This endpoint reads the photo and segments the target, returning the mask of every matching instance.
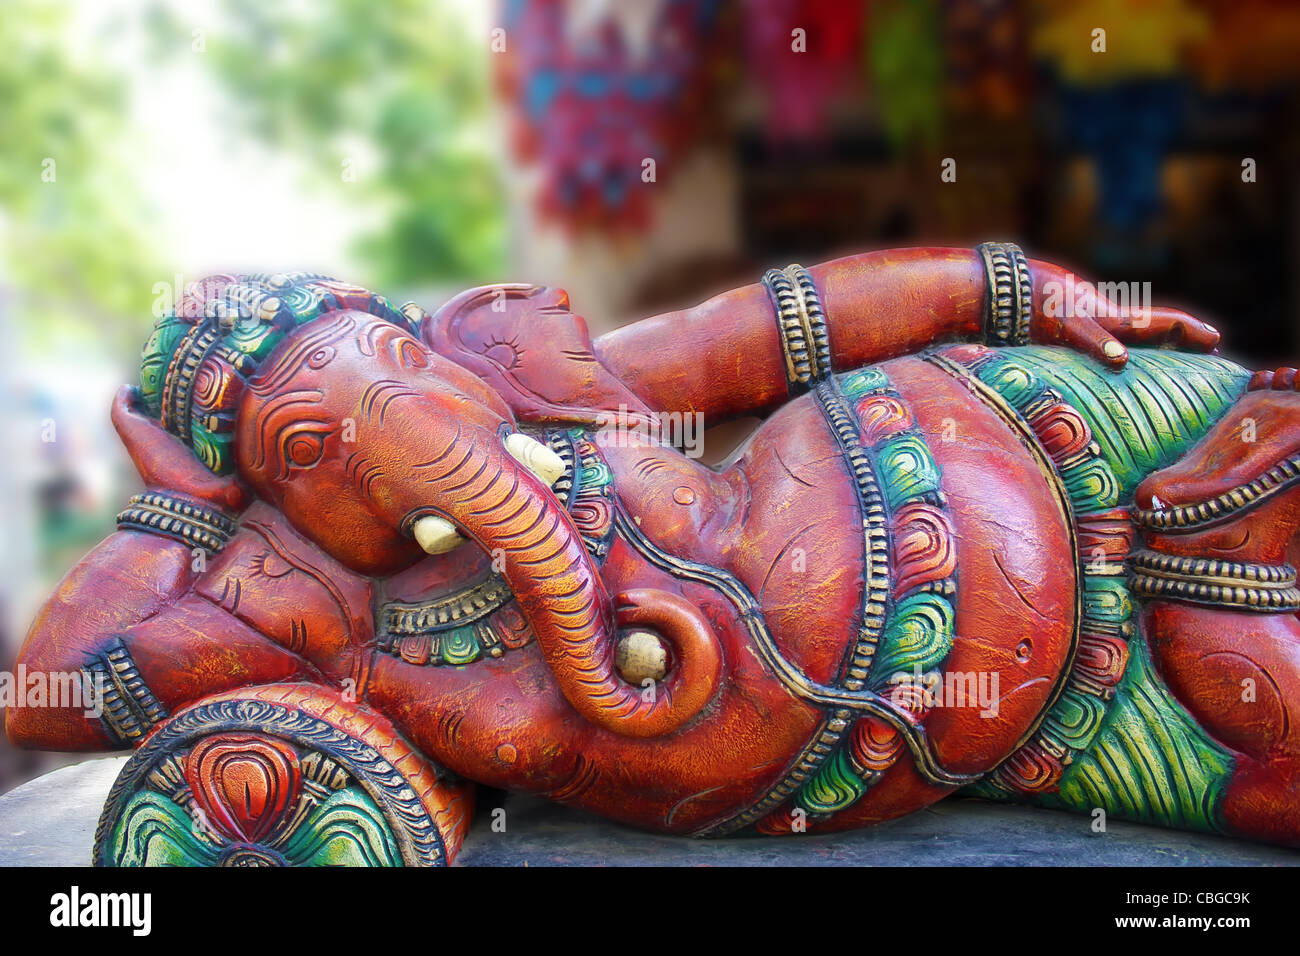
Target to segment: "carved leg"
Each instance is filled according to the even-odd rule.
[[[1161,602],[1148,609],[1149,633],[1156,635],[1153,646],[1161,672],[1173,692],[1206,731],[1237,754],[1232,776],[1223,793],[1221,809],[1224,825],[1252,839],[1300,846],[1300,714],[1295,710],[1300,699],[1300,624],[1293,615],[1232,612]]]
[[[119,635],[100,635],[83,656],[83,673],[103,695],[99,717],[68,714],[65,724],[74,718],[99,727],[115,749],[136,745],[167,715],[215,694],[237,688],[286,681],[324,681],[308,663],[202,599],[188,594],[170,607]]]
[[[277,684],[239,690],[207,698],[161,725],[128,761],[107,799],[96,835],[93,861],[100,866],[279,866],[296,865],[447,866],[459,850],[472,813],[472,785],[449,780],[401,738],[386,719],[330,690],[307,684]]]

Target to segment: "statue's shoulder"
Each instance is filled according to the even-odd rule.
[[[600,363],[594,353],[585,320],[571,311],[567,293],[554,287],[523,284],[501,284],[474,288],[458,294],[421,323],[421,337],[433,350],[471,371],[493,387],[521,421],[593,425],[602,410],[626,410],[648,412],[642,401]]]

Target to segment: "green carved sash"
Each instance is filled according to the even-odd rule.
[[[1050,711],[1034,740],[1011,760],[1038,757],[1065,765],[1057,780],[1035,792],[1009,785],[1006,766],[967,793],[1089,813],[1099,808],[1120,819],[1210,831],[1220,830],[1219,806],[1234,765],[1231,753],[1207,735],[1173,696],[1157,672],[1123,573],[1085,576],[1084,626],[1127,638],[1127,660],[1122,677],[1112,690],[1092,693],[1080,682],[1072,682]],[[1046,401],[1062,401],[1077,411],[1092,431],[1093,447],[1058,468],[1070,496],[1076,522],[1132,505],[1135,489],[1146,476],[1181,459],[1229,409],[1245,390],[1250,373],[1219,357],[1135,348],[1124,371],[1114,374],[1073,351],[1045,347],[1002,348],[965,365],[1022,417]]]

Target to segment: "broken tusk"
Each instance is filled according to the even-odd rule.
[[[615,666],[620,676],[628,683],[642,687],[647,679],[656,682],[663,681],[668,671],[668,655],[663,643],[657,634],[644,630],[634,630],[622,637],[617,648]]]
[[[507,451],[526,468],[537,476],[549,487],[564,474],[566,467],[564,461],[553,450],[527,435],[520,433],[512,433],[505,438],[504,445]]]
[[[414,524],[412,530],[414,537],[426,553],[433,555],[446,553],[456,548],[466,540],[449,521],[442,517],[430,515],[419,519]]]

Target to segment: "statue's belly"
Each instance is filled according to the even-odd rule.
[[[999,791],[1035,794],[1056,787],[1066,766],[1096,734],[1125,667],[1134,614],[1123,567],[1132,542],[1131,492],[1145,474],[1176,459],[1228,406],[1245,383],[1241,370],[1214,357],[1135,351],[1125,372],[1113,374],[1065,350],[1030,348],[992,350],[963,344],[841,375],[802,400],[821,410],[845,451],[842,480],[859,488],[857,515],[870,517],[873,487],[885,501],[887,599],[864,689],[885,694],[898,677],[906,711],[925,732],[916,734],[895,719],[862,718],[862,706],[836,740],[820,736],[821,756],[802,767],[806,779],[788,801],[757,822],[761,830],[781,831],[800,808],[822,828],[846,828],[895,817],[941,797],[965,779],[984,774]],[[876,605],[871,581],[882,572],[864,558],[858,628]],[[853,677],[854,635],[848,635],[838,685]],[[799,634],[785,631],[779,639],[797,658]],[[852,530],[854,513],[839,522]]]
[[[940,764],[959,773],[985,772],[1010,755],[1057,695],[1072,654],[1080,607],[1078,557],[1068,502],[1050,465],[1035,444],[1000,411],[973,394],[964,382],[925,360],[910,358],[888,363],[884,368],[910,407],[938,465],[956,545],[955,631],[952,650],[944,664],[945,675],[976,675],[980,686],[997,687],[996,717],[984,706],[936,706],[925,723]]]
[[[745,534],[733,568],[759,598],[775,645],[810,681],[888,699],[924,726],[929,770],[921,774],[910,750],[886,722],[824,704],[821,730],[749,815],[762,829],[779,830],[799,807],[826,825],[854,826],[902,815],[953,792],[940,778],[986,773],[1018,748],[1055,697],[1072,654],[1078,611],[1077,558],[1066,504],[1047,463],[1013,425],[950,374],[923,359],[910,358],[839,377],[836,384],[791,403],[762,427],[737,465],[747,476],[753,495],[752,533]]]

